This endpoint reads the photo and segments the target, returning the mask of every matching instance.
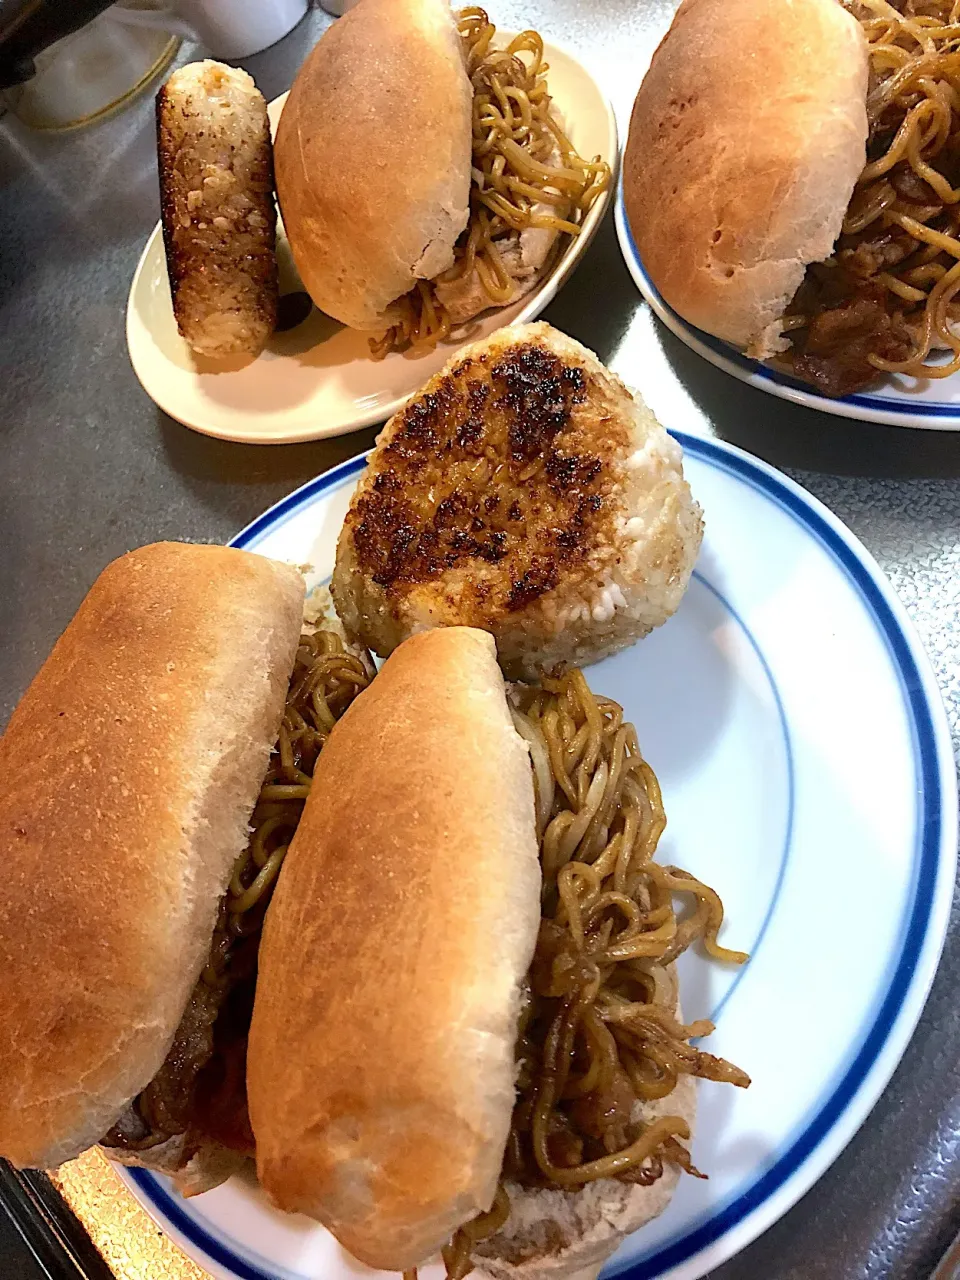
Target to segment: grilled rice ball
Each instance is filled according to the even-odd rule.
[[[246,72],[208,60],[177,69],[157,94],[157,130],[163,236],[175,316],[182,335],[195,351],[210,358],[260,354],[276,325],[278,291],[272,146],[265,99]]]
[[[682,475],[681,450],[648,410],[591,352],[545,323],[505,327],[488,339],[465,347],[386,425],[354,496],[340,536],[331,590],[339,614],[350,637],[385,657],[412,633],[437,626],[467,625],[492,631],[507,675],[532,677],[541,669],[588,664],[636,641],[674,614],[687,585],[702,537],[701,513]]]

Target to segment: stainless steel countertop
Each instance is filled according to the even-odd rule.
[[[61,137],[32,134],[8,116],[0,122],[0,720],[2,724],[102,566],[132,546],[162,538],[222,541],[294,486],[371,444],[372,430],[317,444],[276,447],[239,446],[202,437],[169,420],[142,392],[126,359],[124,314],[128,285],[144,240],[158,216],[151,99],[147,97],[96,127]],[[863,425],[803,410],[744,386],[698,359],[654,321],[629,280],[609,217],[578,271],[544,317],[586,343],[644,395],[667,426],[719,435],[788,470],[840,516],[876,556],[914,619],[938,675],[960,757],[960,434]],[[918,1031],[893,1081],[863,1129],[820,1182],[784,1219],[735,1259],[711,1273],[719,1280],[836,1280],[840,1277],[926,1278],[960,1225],[960,912],[956,908],[943,962]],[[675,7],[669,0],[491,0],[491,16],[507,27],[535,26],[579,54],[615,101],[623,136],[641,74]],[[244,63],[269,98],[287,88],[303,56],[329,20],[315,11],[280,45]],[[856,910],[855,891],[850,887],[838,910]],[[791,1041],[802,1054],[802,1028],[791,1028]]]

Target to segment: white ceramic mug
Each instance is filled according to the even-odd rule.
[[[307,12],[308,0],[168,0],[122,0],[108,11],[127,25],[157,27],[199,42],[215,57],[230,59],[244,58],[270,46],[289,33]]]

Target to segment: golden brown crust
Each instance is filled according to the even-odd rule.
[[[275,149],[278,194],[286,232],[301,279],[319,308],[342,322],[358,328],[381,328],[388,306],[412,287],[417,278],[429,279],[453,264],[453,245],[467,222],[470,173],[472,91],[463,66],[459,38],[447,0],[364,0],[325,33],[295,79],[280,120]]]
[[[466,625],[480,625],[499,613],[518,611],[556,586],[561,574],[582,565],[597,538],[611,531],[616,509],[611,499],[616,480],[606,459],[625,453],[632,439],[625,423],[609,410],[604,379],[582,363],[553,352],[532,328],[507,344],[463,352],[390,422],[345,522],[359,569],[395,599],[473,566],[477,573],[456,600],[457,620]]]
[[[493,1201],[513,1106],[518,988],[531,958],[539,921],[539,870],[529,758],[511,722],[490,636],[456,627],[415,637],[401,647],[338,723],[320,759],[312,791],[265,922],[248,1056],[248,1093],[261,1182],[277,1207],[316,1216],[357,1257],[376,1268],[399,1269],[421,1263],[464,1221]]]
[[[683,594],[700,540],[700,517],[681,472],[680,451],[646,407],[584,347],[544,323],[511,326],[459,351],[385,427],[354,496],[340,536],[331,591],[348,634],[385,657],[409,634],[432,626],[469,625],[493,632],[502,664],[510,676],[534,674],[538,664],[585,663],[637,639],[670,616]]]
[[[0,856],[5,870],[0,918],[0,1154],[20,1165],[46,1167],[71,1157],[98,1140],[159,1068],[209,948],[220,895],[247,836],[249,816],[276,736],[300,628],[304,584],[295,570],[251,554],[219,547],[156,544],[125,555],[103,571],[14,713],[0,743]]]
[[[631,230],[645,268],[666,302],[688,321],[761,357],[783,346],[778,324],[809,263],[829,257],[856,181],[865,162],[868,59],[865,36],[859,23],[834,0],[684,0],[646,75],[635,102],[623,162],[624,199]]]
[[[179,68],[157,94],[156,109],[161,220],[174,313],[182,336],[200,353],[214,358],[259,354],[276,326],[278,298],[272,146],[265,99],[245,72],[210,61]]]

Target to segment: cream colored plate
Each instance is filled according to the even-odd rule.
[[[285,443],[337,436],[387,419],[466,341],[485,336],[505,324],[533,320],[552,300],[591,241],[613,191],[614,182],[588,213],[580,235],[572,239],[538,288],[513,305],[481,316],[462,338],[416,358],[393,353],[380,362],[370,357],[366,335],[345,328],[315,310],[302,325],[273,337],[266,350],[255,360],[214,361],[195,355],[179,334],[173,314],[159,222],[147,243],[133,278],[127,307],[127,342],[132,365],[145,391],[168,415],[205,434],[242,442]],[[584,155],[602,155],[615,165],[618,152],[616,125],[612,109],[594,79],[574,57],[555,46],[546,45],[550,89],[574,146]],[[302,289],[281,226],[278,230],[281,294]],[[270,104],[271,123],[275,131],[287,94]],[[505,43],[512,33],[498,33]]]

